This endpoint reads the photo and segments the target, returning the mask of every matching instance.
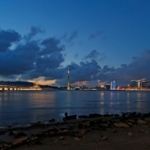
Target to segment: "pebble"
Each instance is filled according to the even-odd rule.
[[[132,136],[133,134],[130,132],[128,132],[128,136]]]

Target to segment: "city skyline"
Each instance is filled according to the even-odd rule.
[[[148,69],[150,66],[150,32],[149,27],[150,25],[149,14],[150,1],[134,0],[117,0],[113,1],[105,0],[97,0],[93,1],[89,0],[74,1],[64,0],[58,0],[54,1],[48,0],[43,1],[39,0],[33,0],[32,2],[29,0],[24,1],[16,0],[6,0],[0,2],[0,16],[1,20],[0,29],[0,80],[11,81],[19,81],[19,80],[35,82],[39,84],[46,84],[60,86],[67,85],[67,72],[69,67],[70,73],[70,83],[78,86],[85,85],[89,87],[96,85],[103,85],[109,83],[114,80],[117,81],[118,85],[127,85],[129,81],[133,79],[136,80],[144,78],[150,80],[150,70]]]

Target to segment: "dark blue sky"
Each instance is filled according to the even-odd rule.
[[[69,66],[71,74],[71,84],[85,84],[90,86],[107,83],[115,79],[118,85],[125,85],[129,83],[131,79],[137,79],[146,78],[150,80],[150,14],[150,0],[66,0],[27,0],[23,1],[19,0],[5,0],[0,2],[0,74],[1,80],[14,80],[35,81],[38,83],[53,84],[62,86],[66,86],[67,79],[66,74]]]

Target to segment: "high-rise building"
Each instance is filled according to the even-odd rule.
[[[130,87],[133,88],[137,88],[138,86],[138,84],[137,80],[131,80],[130,83]]]
[[[141,79],[141,87],[144,88],[149,88],[150,86],[149,81],[148,81],[145,79]]]
[[[150,86],[149,81],[145,80],[147,79],[142,79],[140,80],[131,80],[130,83],[130,87],[133,88],[139,88],[137,89],[145,88],[149,88]]]
[[[115,81],[114,81],[112,82],[111,82],[110,86],[110,90],[116,90],[117,86]]]

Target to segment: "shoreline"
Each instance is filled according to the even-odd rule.
[[[79,116],[81,117],[77,119],[71,118],[76,116],[67,116],[63,121],[59,122],[55,122],[55,120],[51,120],[47,122],[43,123],[41,122],[33,123],[18,127],[9,126],[9,127],[0,128],[0,149],[4,150],[11,149],[16,149],[20,150],[27,149],[35,149],[39,150],[46,149],[62,149],[62,145],[66,149],[82,149],[90,147],[102,149],[113,149],[112,147],[120,149],[124,149],[124,147],[121,148],[121,145],[126,144],[126,148],[132,148],[136,147],[136,149],[150,149],[150,143],[149,145],[150,137],[150,113],[144,114],[134,112],[132,113],[123,113],[122,116],[116,114],[112,115],[106,114],[107,115],[92,114]],[[120,143],[117,142],[120,141]]]

